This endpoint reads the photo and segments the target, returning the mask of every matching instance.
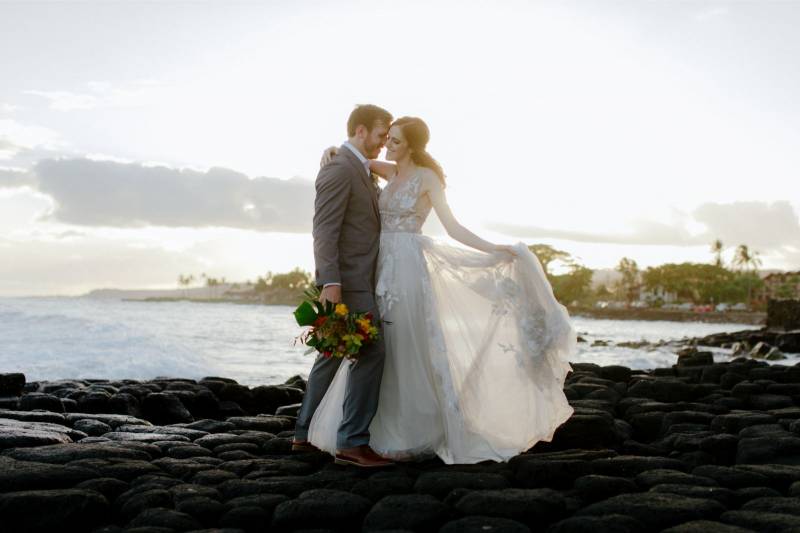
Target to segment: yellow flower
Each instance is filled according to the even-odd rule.
[[[340,303],[335,306],[335,313],[338,315],[343,316],[347,315],[349,311],[347,306],[343,303]]]

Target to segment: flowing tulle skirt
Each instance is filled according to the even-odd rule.
[[[565,308],[556,301],[538,259],[521,243],[515,246],[517,257],[505,253],[487,254],[444,244],[416,233],[382,233],[377,276],[376,298],[384,322],[386,357],[378,409],[370,427],[370,446],[381,454],[399,459],[417,459],[437,455],[446,463],[473,463],[485,460],[505,461],[541,441],[551,441],[556,429],[574,413],[563,392],[564,381],[571,368],[567,359],[576,351],[576,336]],[[320,448],[334,454],[348,374],[353,362],[344,360],[312,420],[308,439]]]

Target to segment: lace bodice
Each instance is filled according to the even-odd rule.
[[[379,198],[379,204],[381,219],[381,231],[386,233],[401,232],[420,233],[422,226],[430,212],[432,205],[428,196],[420,194],[422,179],[419,171],[406,179],[394,177],[382,191]]]

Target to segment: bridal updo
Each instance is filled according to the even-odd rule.
[[[397,126],[401,129],[403,136],[408,144],[411,159],[416,165],[428,168],[434,171],[439,178],[443,186],[445,185],[445,175],[443,169],[439,163],[427,152],[426,147],[430,137],[430,132],[428,126],[422,119],[415,117],[402,117],[393,122],[391,126]]]

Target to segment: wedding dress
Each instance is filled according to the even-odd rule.
[[[370,426],[370,446],[379,454],[401,460],[438,456],[446,463],[474,463],[486,460],[505,461],[541,441],[551,441],[556,429],[574,413],[562,390],[566,376],[571,369],[567,358],[576,352],[576,335],[565,308],[556,301],[539,261],[522,242],[514,246],[517,256],[504,252],[491,254],[441,243],[421,234],[421,228],[432,207],[431,196],[421,191],[422,171],[405,180],[393,178],[380,194],[379,203],[382,224],[376,282],[376,299],[383,323],[386,357],[377,412]],[[317,447],[334,455],[349,370],[354,361],[343,361],[311,421],[308,439]]]

